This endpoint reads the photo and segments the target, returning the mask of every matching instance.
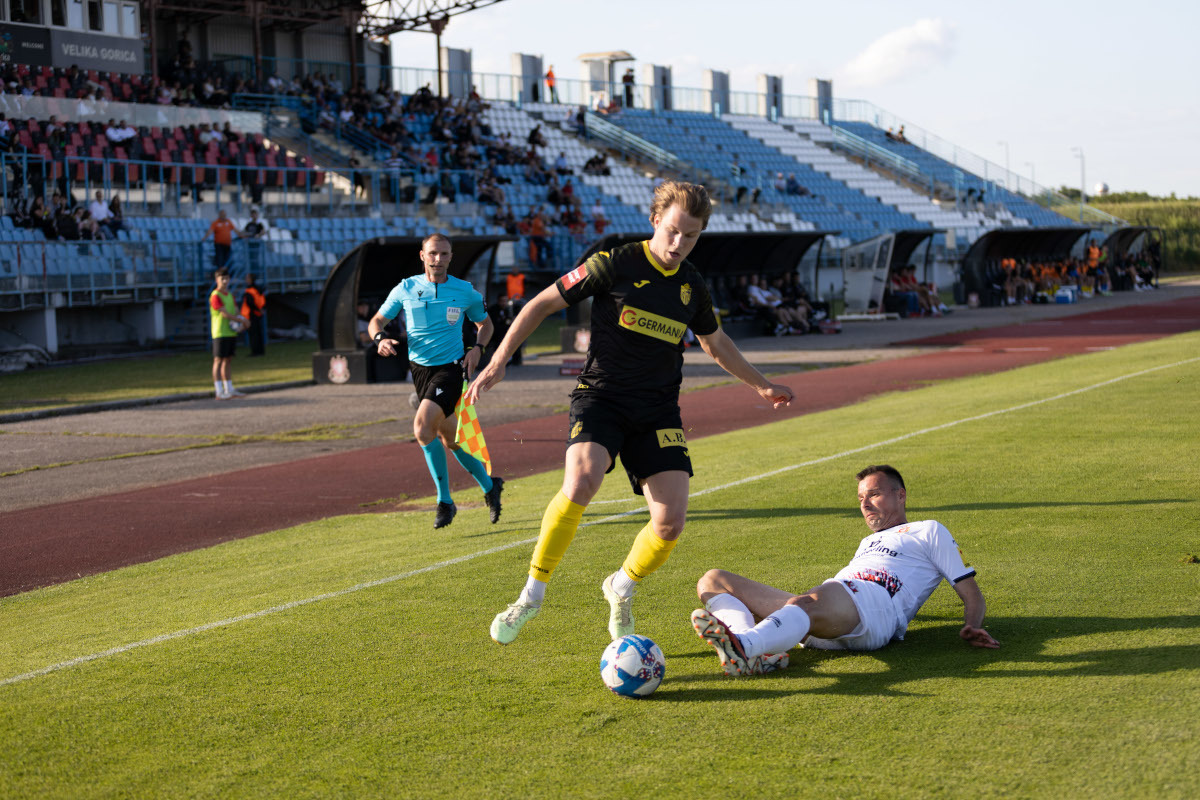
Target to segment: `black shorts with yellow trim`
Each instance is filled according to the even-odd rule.
[[[643,495],[642,482],[653,475],[667,471],[684,471],[691,477],[693,473],[678,403],[634,404],[615,396],[613,392],[581,387],[571,394],[567,446],[582,442],[595,442],[603,445],[610,455],[610,464],[605,473],[611,472],[619,455],[634,494]]]
[[[415,390],[420,400],[429,399],[440,407],[447,418],[452,416],[462,392],[463,370],[460,362],[430,366],[421,365],[414,362],[409,365]]]

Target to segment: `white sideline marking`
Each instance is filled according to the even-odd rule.
[[[355,585],[344,589],[290,602],[254,612],[168,633],[57,663],[29,672],[0,680],[0,687],[11,685],[110,656],[259,618],[383,585],[536,542],[537,536],[435,563],[415,570]],[[691,493],[689,499],[775,476],[797,469],[812,466],[900,442],[929,433],[941,431],[964,424],[1018,411],[1080,394],[1154,372],[1200,361],[1200,356],[1141,370],[1060,394],[914,431],[867,445],[780,468]],[[644,506],[583,523],[579,527],[601,524],[646,511]]]

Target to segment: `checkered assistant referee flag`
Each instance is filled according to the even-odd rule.
[[[475,404],[466,404],[466,396],[468,384],[464,381],[461,395],[455,409],[457,424],[455,443],[461,445],[465,451],[485,464],[488,475],[492,473],[491,463],[483,433],[476,413]]]

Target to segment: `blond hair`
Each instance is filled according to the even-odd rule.
[[[663,214],[673,205],[679,205],[684,212],[702,222],[702,230],[706,228],[708,220],[712,212],[712,205],[707,191],[703,186],[686,182],[666,181],[656,187],[650,209],[650,218],[652,222],[656,216]]]

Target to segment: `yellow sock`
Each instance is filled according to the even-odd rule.
[[[623,565],[624,572],[635,582],[639,582],[663,565],[667,560],[678,540],[663,540],[654,533],[653,524],[649,523],[639,533]]]
[[[543,583],[548,581],[567,550],[581,521],[585,506],[574,503],[560,490],[547,507],[531,562],[529,575]]]

